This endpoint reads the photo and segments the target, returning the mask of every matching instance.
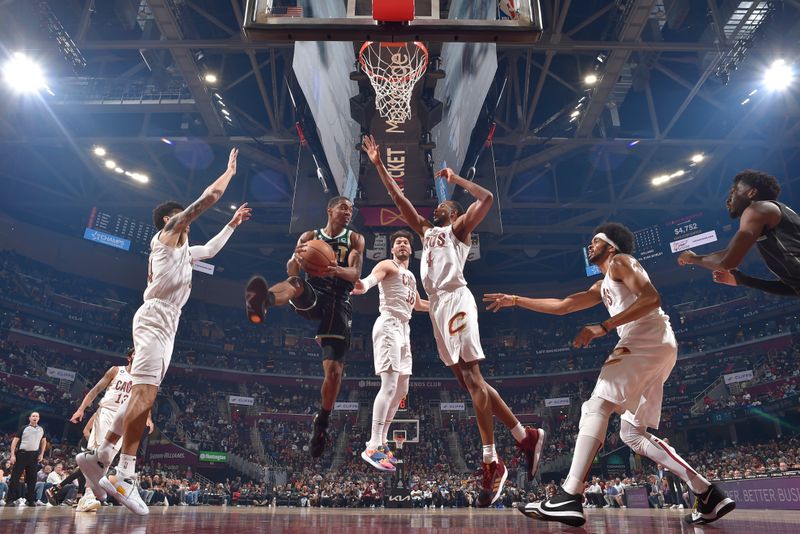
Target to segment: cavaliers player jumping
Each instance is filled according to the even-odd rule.
[[[434,210],[432,223],[421,216],[386,170],[381,160],[379,147],[371,136],[365,136],[362,148],[378,171],[380,178],[406,222],[423,239],[423,252],[421,264],[421,277],[430,302],[430,315],[440,358],[471,396],[483,447],[482,488],[476,505],[487,508],[499,498],[508,475],[507,469],[495,450],[493,414],[497,416],[509,429],[526,457],[528,475],[530,479],[537,471],[545,435],[541,429],[524,428],[494,388],[485,381],[480,371],[479,362],[485,358],[480,341],[475,299],[467,287],[463,271],[470,248],[471,234],[487,214],[493,202],[493,194],[484,188],[455,174],[451,169],[443,169],[438,175],[445,177],[449,183],[465,189],[477,200],[465,211],[456,201],[445,201]]]
[[[697,265],[714,271],[713,278],[715,282],[733,286],[741,285],[784,296],[800,297],[800,216],[785,204],[777,201],[781,188],[774,177],[758,171],[746,170],[735,175],[726,204],[731,218],[740,220],[740,226],[726,249],[709,254],[698,255],[691,251],[685,251],[678,258],[679,265]],[[769,268],[780,280],[765,280],[749,276],[737,269],[754,243]]]
[[[379,288],[379,316],[374,325],[372,333],[375,372],[381,379],[381,386],[373,405],[371,438],[360,456],[378,470],[395,471],[393,454],[389,451],[387,439],[389,428],[402,400],[408,393],[410,376],[412,372],[412,360],[409,323],[413,310],[429,312],[429,302],[419,298],[415,276],[408,268],[412,252],[413,234],[401,229],[390,236],[392,258],[377,263],[368,277],[355,283],[354,295],[364,294],[377,284]]]
[[[255,324],[263,323],[269,307],[281,306],[289,303],[298,315],[319,323],[316,339],[322,348],[324,379],[321,390],[321,408],[314,417],[309,449],[312,457],[321,457],[325,448],[330,414],[333,409],[341,386],[345,356],[350,346],[352,315],[350,295],[361,274],[365,244],[363,235],[346,228],[352,219],[353,205],[348,197],[336,196],[328,202],[327,211],[328,219],[325,227],[304,232],[299,238],[293,255],[287,263],[287,279],[271,287],[262,276],[255,276],[248,282],[245,292],[245,301],[248,319]],[[306,249],[305,243],[315,239],[322,240],[329,244],[335,253],[336,259],[323,276],[309,276],[307,280],[300,277],[301,258]]]
[[[132,386],[130,399],[120,407],[108,433],[99,448],[77,455],[76,460],[96,496],[102,500],[108,492],[137,515],[147,515],[149,511],[139,494],[135,467],[136,455],[148,416],[170,363],[181,311],[190,296],[192,285],[192,262],[214,257],[222,248],[239,225],[251,217],[251,209],[244,204],[238,208],[230,222],[215,236],[204,245],[190,247],[188,243],[190,224],[222,197],[232,177],[236,174],[238,149],[231,149],[227,170],[207,187],[201,196],[186,209],[172,200],[157,206],[153,212],[154,224],[158,231],[151,240],[148,264],[148,283],[143,295],[144,301],[133,318],[133,334],[135,357],[131,368]],[[107,470],[116,453],[114,446],[121,435],[123,442],[115,484],[106,477]]]
[[[735,503],[684,461],[670,445],[646,431],[648,427],[657,429],[660,421],[664,385],[676,363],[677,345],[669,319],[660,307],[660,297],[643,268],[631,255],[634,245],[634,235],[627,227],[616,223],[607,223],[597,228],[588,250],[588,260],[599,267],[604,276],[587,290],[562,299],[521,297],[499,293],[485,294],[483,300],[488,303],[487,309],[497,311],[502,308],[516,306],[542,313],[562,315],[590,308],[603,302],[611,317],[600,323],[583,326],[572,343],[575,348],[587,347],[593,339],[606,335],[616,328],[620,340],[603,366],[590,399],[583,404],[578,433],[569,474],[556,494],[545,501],[518,505],[518,509],[527,516],[547,521],[557,521],[572,526],[582,526],[585,521],[582,505],[584,482],[597,452],[605,440],[609,418],[614,413],[622,413],[620,437],[634,452],[662,465],[686,482],[697,497],[693,512],[684,519],[691,524],[703,524],[715,521],[735,508]]]

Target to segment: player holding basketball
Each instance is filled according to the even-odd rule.
[[[268,308],[290,304],[298,315],[307,319],[320,322],[315,340],[322,346],[324,378],[321,390],[321,406],[314,418],[309,448],[312,457],[320,457],[325,449],[329,417],[340,389],[344,366],[344,358],[350,346],[352,321],[351,292],[360,277],[365,245],[363,235],[346,228],[353,216],[353,203],[348,197],[336,196],[328,202],[327,211],[328,219],[325,227],[304,232],[298,240],[295,252],[287,264],[288,279],[270,287],[262,276],[255,276],[248,282],[245,293],[245,301],[248,318],[255,324],[263,323]],[[306,252],[306,243],[312,240],[324,240],[333,250],[336,260],[321,273],[309,273],[308,279],[300,278],[302,257]]]
[[[570,471],[566,480],[556,495],[543,502],[520,504],[519,510],[530,517],[577,526],[584,525],[582,498],[585,481],[595,455],[605,440],[609,418],[614,413],[622,413],[620,437],[634,452],[661,464],[685,481],[697,497],[694,510],[685,520],[692,525],[713,522],[734,509],[735,503],[685,462],[667,443],[646,431],[648,427],[659,428],[664,385],[676,363],[677,345],[669,319],[660,307],[660,297],[643,268],[631,255],[634,245],[634,235],[627,227],[616,223],[607,223],[597,228],[588,250],[588,260],[599,267],[604,276],[587,290],[562,299],[521,297],[497,293],[484,295],[488,310],[497,311],[502,308],[516,306],[542,313],[562,315],[590,308],[603,302],[611,317],[600,323],[583,326],[572,343],[577,348],[588,346],[593,339],[604,336],[615,328],[621,338],[603,366],[590,399],[584,403]]]
[[[421,265],[421,277],[430,302],[430,314],[440,359],[450,368],[472,399],[483,447],[483,468],[482,487],[477,503],[483,508],[495,502],[500,496],[508,474],[506,467],[495,451],[493,414],[497,416],[509,429],[526,457],[529,478],[533,477],[537,470],[545,435],[541,429],[524,428],[494,388],[485,381],[480,371],[479,362],[485,358],[480,342],[476,303],[466,284],[463,271],[470,248],[471,234],[487,214],[493,202],[492,192],[457,175],[449,168],[439,172],[449,183],[465,189],[477,200],[465,211],[456,201],[445,201],[435,209],[432,222],[425,219],[417,211],[385,169],[377,145],[371,136],[364,136],[363,149],[377,170],[381,180],[407,223],[423,239],[423,255]]]
[[[412,367],[409,321],[413,310],[429,312],[429,301],[420,299],[417,289],[415,276],[408,268],[412,252],[413,234],[401,229],[390,236],[392,259],[379,262],[365,279],[356,282],[353,294],[358,295],[364,294],[377,284],[379,289],[379,316],[374,325],[372,333],[375,371],[381,379],[381,386],[373,405],[371,437],[360,457],[376,468],[383,471],[394,471],[393,457],[388,448],[388,431],[402,399],[407,395]]]
[[[146,516],[149,512],[138,491],[138,479],[135,468],[136,454],[147,418],[169,366],[181,311],[190,296],[192,277],[192,262],[214,257],[222,248],[239,225],[251,217],[251,209],[244,204],[238,208],[233,217],[221,232],[202,246],[188,246],[190,224],[220,199],[236,171],[238,150],[234,148],[230,153],[227,170],[210,185],[196,201],[186,208],[175,202],[166,202],[156,207],[153,213],[154,224],[158,230],[150,244],[148,283],[144,293],[144,302],[135,315],[133,321],[133,334],[135,357],[131,368],[132,386],[130,399],[119,408],[109,431],[98,449],[79,454],[76,459],[95,495],[102,499],[106,492],[113,494],[118,501],[135,513]],[[105,476],[108,468],[116,453],[115,444],[120,435],[124,438],[117,470],[117,480],[114,484]]]
[[[679,266],[696,265],[712,270],[714,282],[733,286],[741,285],[780,295],[800,297],[800,215],[784,204],[777,201],[781,188],[774,177],[758,171],[746,170],[735,175],[726,204],[731,218],[740,220],[740,226],[727,248],[707,255],[698,255],[688,250],[681,253],[678,259]],[[764,280],[746,275],[737,269],[754,243],[769,268],[780,280]]]
[[[132,377],[130,373],[135,352],[132,347],[127,353],[127,365],[110,367],[104,375],[86,395],[70,420],[74,425],[83,420],[85,410],[91,406],[95,398],[105,389],[105,393],[99,403],[99,409],[92,417],[93,422],[87,440],[87,449],[91,450],[99,448],[103,439],[111,428],[114,418],[120,407],[128,401],[132,387]],[[76,512],[86,512],[97,510],[101,505],[94,495],[91,486],[87,486],[84,495],[77,504]],[[152,433],[153,424],[149,413],[145,424]],[[118,439],[114,445],[115,457],[122,445],[122,441]]]

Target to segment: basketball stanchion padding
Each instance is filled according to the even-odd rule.
[[[373,0],[373,19],[380,22],[408,22],[414,19],[414,10],[415,4],[414,0]]]

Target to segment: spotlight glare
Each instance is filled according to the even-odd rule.
[[[132,179],[140,183],[145,183],[149,182],[149,177],[146,175],[139,173],[132,173],[130,176]]]
[[[20,52],[15,52],[2,68],[3,75],[7,84],[17,93],[34,93],[42,89],[48,89],[45,78],[40,66],[35,62]]]
[[[636,139],[638,140],[631,141],[628,145],[628,147],[632,147],[637,145],[638,143],[639,145],[640,140]]]
[[[93,152],[96,156],[101,157],[105,156],[107,152],[105,148],[101,146],[98,146],[94,147]]]
[[[576,118],[580,115],[580,111],[576,109],[576,110],[573,111],[570,116],[574,118]]]
[[[160,140],[164,143],[169,145],[173,145],[173,141],[167,138],[161,138]]]
[[[784,90],[792,83],[794,75],[791,65],[787,64],[785,60],[781,59],[776,59],[765,72],[763,82],[766,87],[771,90],[776,91]]]
[[[204,77],[204,80],[208,83],[213,84],[217,82],[217,77],[215,74],[211,73],[206,73]]]
[[[670,180],[670,176],[666,175],[663,175],[653,178],[651,182],[654,186],[658,186],[662,185]]]
[[[593,74],[587,74],[584,79],[584,83],[587,85],[593,85],[597,83],[598,79],[597,75]]]
[[[230,114],[230,112],[226,109],[221,109],[221,113],[227,116],[231,115]]]
[[[115,172],[119,174],[123,174],[124,173],[124,169],[120,167],[117,167],[113,170],[115,170]]]
[[[741,105],[745,105],[750,102],[750,98],[749,97],[747,98],[741,102]]]
[[[699,163],[703,161],[705,157],[703,153],[696,153],[698,154],[694,154],[691,158],[692,163]]]
[[[108,159],[109,160],[105,160],[105,164],[106,168],[111,169],[115,169],[117,166],[116,162],[112,160]]]
[[[231,204],[230,207],[230,209],[236,211],[234,210],[238,209],[236,205],[235,204]]]

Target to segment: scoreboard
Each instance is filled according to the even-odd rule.
[[[640,263],[652,262],[668,253],[676,254],[689,249],[718,241],[718,234],[715,222],[711,217],[701,212],[674,219],[659,225],[655,225],[634,231],[635,243],[634,255]],[[584,246],[583,254],[586,276],[594,276],[600,274],[599,268],[588,261],[588,250]]]
[[[87,226],[84,234],[84,238],[101,244],[124,250],[130,250],[147,254],[151,240],[156,231],[152,223],[140,221],[122,214],[116,214],[104,211],[97,207],[93,207],[89,215]]]

